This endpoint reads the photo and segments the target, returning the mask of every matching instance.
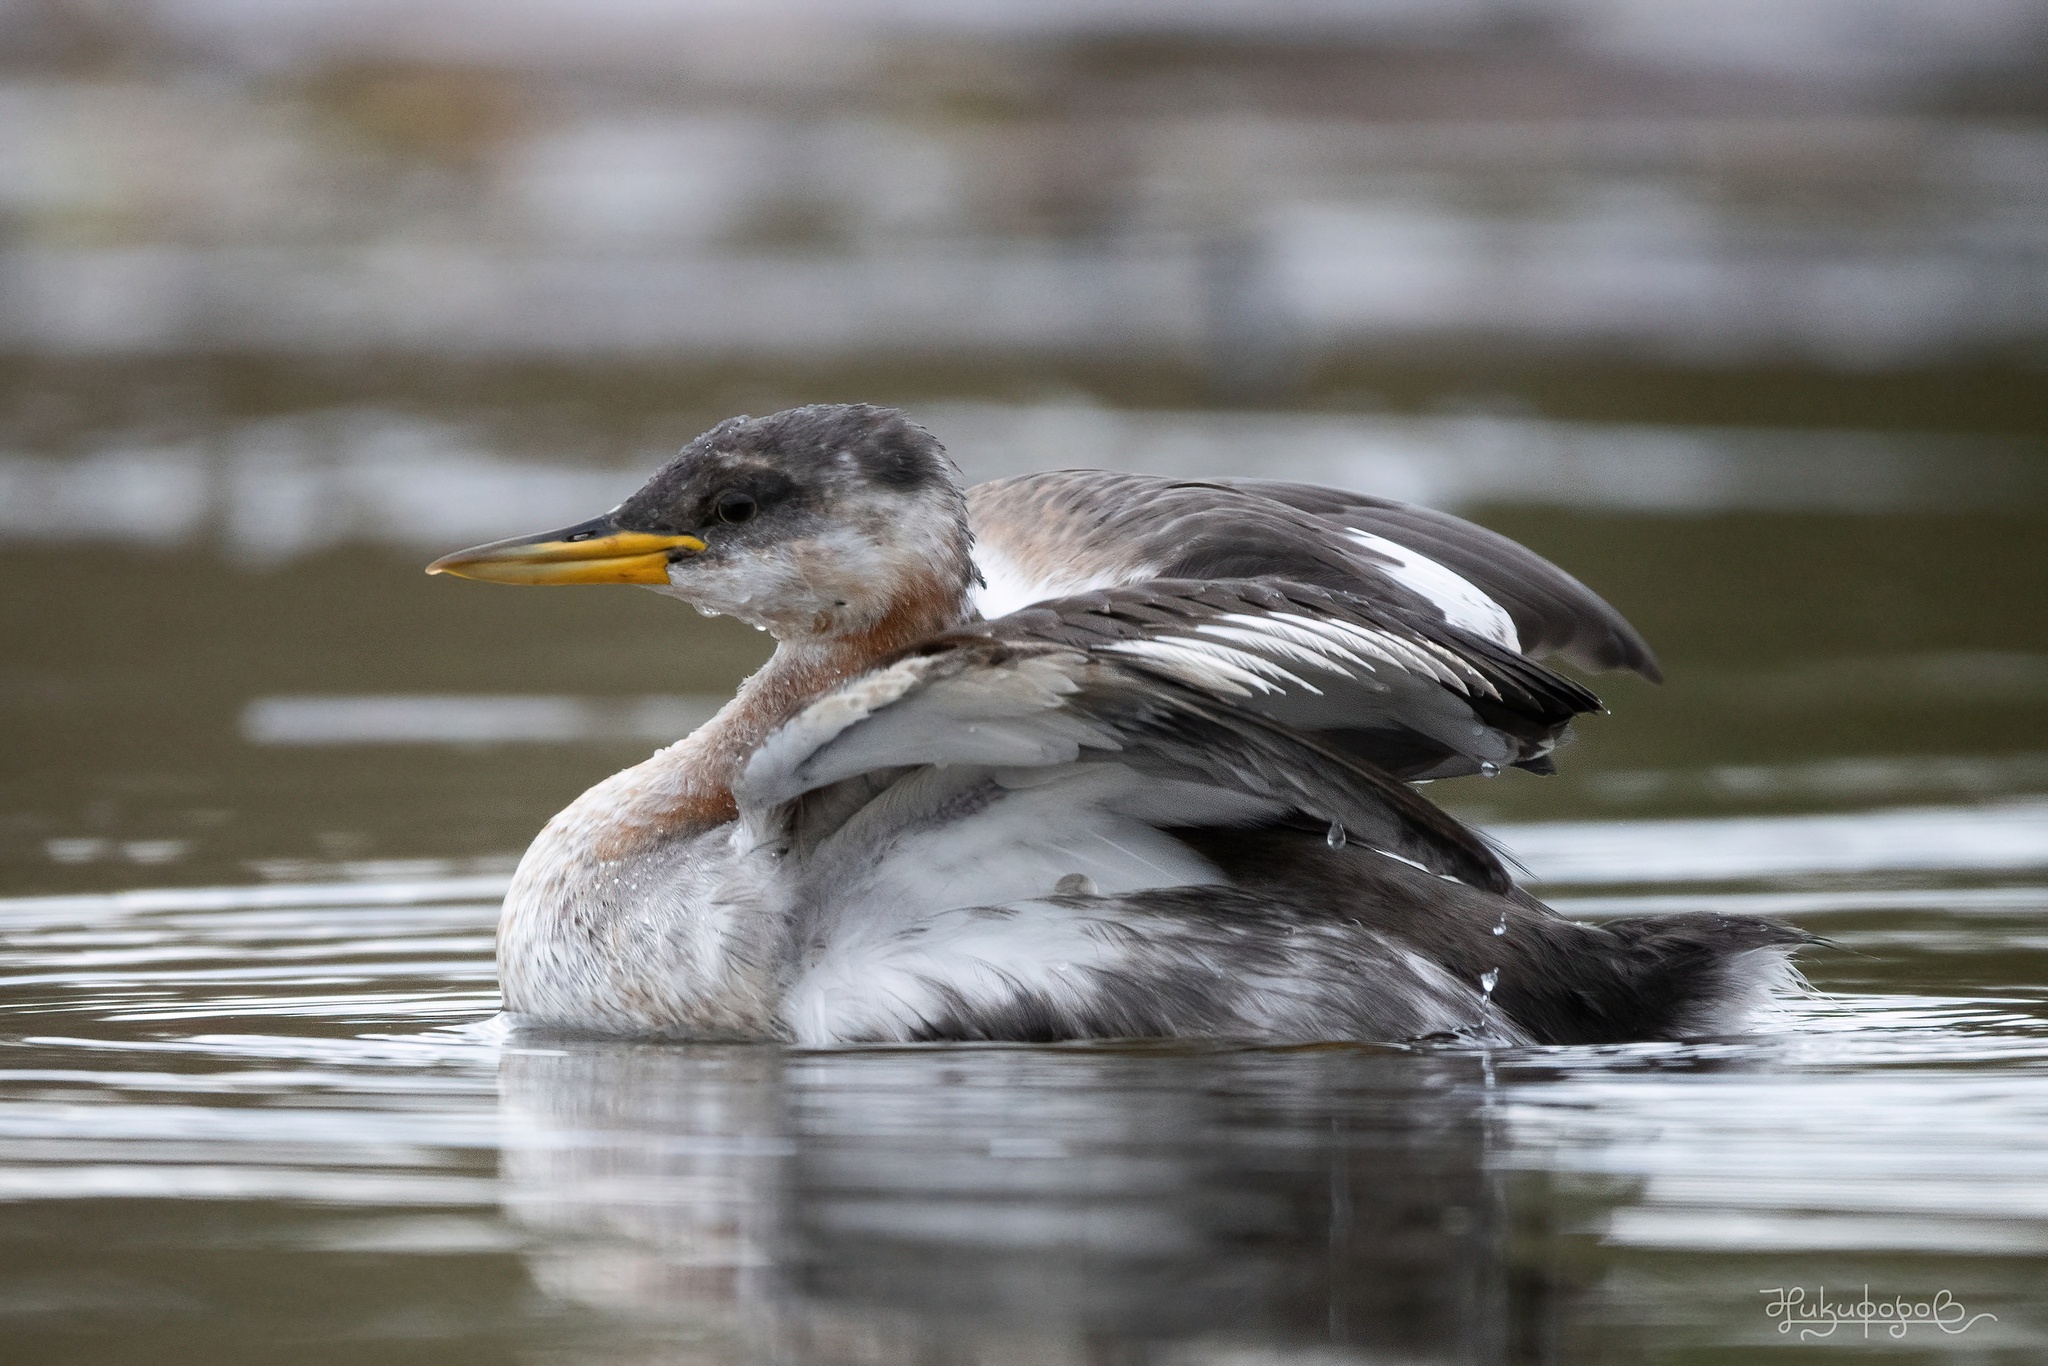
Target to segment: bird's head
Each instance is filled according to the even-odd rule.
[[[938,441],[895,410],[864,405],[812,405],[759,418],[731,417],[695,439],[623,503],[600,517],[562,529],[483,545],[438,559],[427,571],[497,582],[524,584],[624,583],[651,587],[709,612],[737,617],[791,640],[862,634],[907,611],[934,618],[920,629],[935,629],[958,617],[972,570],[965,503],[952,465]]]

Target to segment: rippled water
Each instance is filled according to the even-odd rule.
[[[1897,1344],[1876,1327],[1868,1350],[2026,1360],[2048,1339],[2040,1293],[2048,1250],[2048,808],[2031,802],[1987,809],[1925,808],[1872,818],[1897,858],[1844,861],[1832,816],[1500,826],[1561,908],[1586,916],[1692,906],[1787,916],[1829,938],[1809,966],[1819,990],[1746,1039],[1600,1049],[965,1047],[794,1052],[768,1047],[671,1047],[507,1036],[494,1021],[491,930],[502,873],[17,898],[0,904],[7,1029],[0,1082],[0,1308],[14,1360],[1122,1361],[1631,1360],[1794,1342],[1766,1313],[1775,1287],[1954,1302],[1993,1319],[1913,1325]],[[1973,827],[1976,869],[1915,856]],[[1861,1322],[1836,1327],[1831,1350],[1865,1351]]]

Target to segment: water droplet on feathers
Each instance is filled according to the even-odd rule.
[[[1326,834],[1326,842],[1331,849],[1342,849],[1347,844],[1347,833],[1340,822],[1332,822]]]

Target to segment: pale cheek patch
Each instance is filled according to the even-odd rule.
[[[792,566],[774,557],[752,556],[729,563],[713,564],[689,560],[680,561],[670,567],[670,586],[663,591],[709,614],[730,616],[759,625],[803,598],[803,587]]]
[[[688,558],[672,564],[666,593],[711,614],[732,616],[759,626],[854,607],[856,615],[876,615],[900,581],[905,555],[886,551],[851,529],[840,528],[817,538],[738,553],[716,564]]]

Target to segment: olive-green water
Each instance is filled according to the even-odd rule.
[[[15,377],[16,449],[0,480],[0,1355],[10,1362],[1228,1363],[2040,1360],[2048,1324],[2048,506],[2026,375],[1984,380],[1983,423],[1905,424],[1822,376],[1693,382],[1694,401],[1613,375],[1606,410],[1528,382],[1529,403],[1213,412],[1141,388],[1108,405],[995,391],[950,404],[882,377],[668,405],[563,375],[503,394],[343,393],[234,372],[130,375],[175,422],[140,425],[98,372]],[[1516,774],[1431,788],[1521,858],[1538,890],[1573,915],[1706,908],[1779,915],[1827,937],[1804,961],[1815,990],[1741,1038],[1608,1049],[941,1047],[814,1052],[516,1039],[494,1025],[494,897],[531,832],[581,788],[684,730],[763,656],[762,637],[626,589],[519,591],[421,576],[435,551],[591,514],[709,417],[790,397],[906,399],[976,475],[1066,462],[1319,477],[1448,504],[1541,550],[1613,598],[1661,649],[1669,682],[1613,681],[1553,780]]]

